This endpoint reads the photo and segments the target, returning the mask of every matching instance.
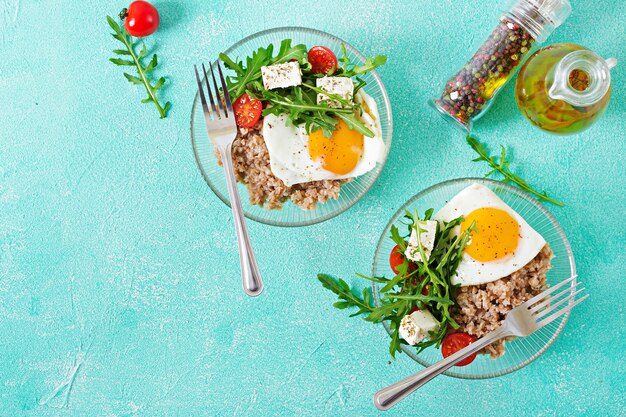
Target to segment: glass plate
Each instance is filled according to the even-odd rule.
[[[554,285],[570,277],[575,274],[575,264],[570,245],[560,225],[544,206],[528,194],[510,185],[497,181],[481,178],[461,178],[440,183],[424,190],[407,201],[393,216],[379,239],[373,262],[372,276],[393,276],[389,263],[389,254],[395,244],[389,237],[392,224],[398,225],[406,210],[422,213],[429,208],[437,210],[443,206],[454,196],[472,183],[480,183],[493,191],[506,203],[519,214],[539,233],[544,237],[554,253],[553,267],[547,274],[548,285]],[[487,355],[480,355],[469,365],[462,367],[453,367],[444,374],[458,378],[479,379],[497,377],[517,370],[530,363],[542,354],[555,340],[568,320],[569,313],[527,337],[519,338],[505,343],[505,355],[494,360]],[[407,345],[402,345],[403,352],[423,366],[429,366],[442,359],[440,350],[433,347],[427,348],[418,355],[414,347]],[[373,293],[376,305],[380,304],[378,289],[374,282]],[[389,325],[385,322],[385,329],[390,333]]]
[[[325,221],[345,211],[357,202],[371,187],[378,177],[385,162],[379,164],[371,171],[342,186],[338,200],[331,200],[317,205],[316,209],[307,211],[300,208],[290,201],[285,202],[282,209],[270,210],[250,204],[246,187],[239,182],[238,186],[244,212],[247,218],[263,223],[279,226],[303,226]],[[230,57],[243,59],[259,48],[273,44],[276,51],[283,39],[291,39],[294,44],[304,43],[309,48],[316,45],[324,45],[339,55],[342,42],[346,48],[348,56],[353,63],[364,63],[366,58],[352,46],[339,38],[318,30],[296,27],[281,27],[260,32],[247,37],[224,51]],[[204,118],[199,101],[198,94],[195,95],[191,116],[191,138],[195,157],[202,175],[212,190],[225,204],[229,205],[228,193],[223,169],[218,165],[214,152],[214,147],[207,135]],[[384,86],[375,70],[361,77],[368,83],[363,90],[374,99],[378,107],[383,137],[386,149],[383,161],[387,158],[391,144],[392,134],[392,115],[388,96]],[[373,56],[377,51],[371,51]]]

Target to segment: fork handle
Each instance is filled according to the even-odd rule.
[[[232,150],[230,144],[219,149],[222,157],[222,160],[226,175],[227,184],[239,249],[243,290],[250,296],[258,296],[263,290],[263,284],[261,276],[250,240],[237,187],[232,160]]]
[[[415,374],[396,383],[378,391],[374,396],[374,405],[380,410],[387,410],[395,405],[410,394],[434,378],[470,355],[477,352],[492,343],[502,338],[510,335],[504,325],[491,333],[442,360]]]

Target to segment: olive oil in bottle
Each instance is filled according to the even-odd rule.
[[[578,133],[589,127],[598,120],[605,110],[609,102],[611,90],[611,79],[610,70],[617,62],[612,58],[605,60],[593,52],[579,45],[570,43],[561,43],[544,47],[532,55],[523,66],[518,76],[516,84],[516,99],[521,112],[530,122],[541,129],[551,133],[563,135]]]

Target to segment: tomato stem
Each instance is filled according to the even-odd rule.
[[[118,16],[123,22],[128,15],[128,10],[127,8],[123,8],[119,14]]]

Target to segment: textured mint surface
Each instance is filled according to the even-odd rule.
[[[354,271],[368,272],[379,234],[394,211],[419,190],[448,178],[482,175],[487,167],[471,163],[472,151],[426,104],[496,25],[500,1],[307,1],[156,1],[163,20],[158,33],[147,41],[161,58],[157,74],[170,76],[162,96],[173,103],[169,118],[160,121],[153,106],[138,103],[145,93],[122,78],[122,69],[107,62],[117,42],[111,38],[104,16],[117,14],[126,3],[107,1],[0,0],[0,373],[0,416],[378,416],[371,400],[375,391],[420,369],[419,365],[402,356],[388,365],[387,336],[382,327],[371,325],[332,308],[333,296],[314,279],[317,272],[327,272],[355,282]],[[284,25],[316,27],[344,38],[366,54],[385,53],[390,60],[380,71],[392,101],[395,126],[391,155],[379,180],[363,199],[343,215],[312,227],[287,229],[248,224],[267,289],[255,300],[242,295],[238,258],[230,212],[207,188],[195,164],[189,138],[190,109],[195,90],[193,64],[207,61],[239,39],[259,30]],[[501,378],[477,382],[439,377],[387,414],[392,415],[449,415],[616,416],[625,414],[624,299],[626,189],[624,175],[626,96],[624,25],[626,14],[622,0],[574,1],[572,15],[548,41],[574,41],[621,62],[613,71],[613,97],[606,115],[589,131],[573,137],[553,137],[533,129],[517,111],[511,84],[504,88],[493,107],[476,126],[476,134],[494,150],[500,142],[512,148],[513,168],[566,203],[565,208],[550,207],[572,242],[580,277],[592,297],[576,309],[557,342],[531,366]]]

